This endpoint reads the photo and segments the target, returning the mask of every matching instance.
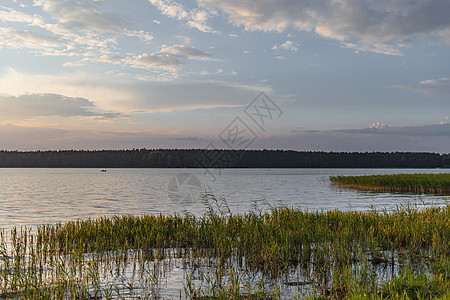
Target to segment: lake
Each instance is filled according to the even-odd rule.
[[[207,206],[201,195],[207,192],[214,195],[218,202],[209,202],[216,210],[218,205],[235,213],[240,213],[255,209],[269,209],[274,206],[286,206],[312,210],[356,210],[385,209],[390,210],[408,202],[419,205],[442,204],[449,199],[443,196],[384,193],[378,193],[337,188],[331,185],[328,180],[329,176],[338,175],[390,174],[399,173],[449,173],[449,169],[220,169],[108,169],[105,173],[98,169],[0,169],[0,228],[9,228],[13,226],[47,224],[107,215],[124,215],[189,213],[199,215],[206,211]]]

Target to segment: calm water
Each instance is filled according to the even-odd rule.
[[[423,205],[434,203],[444,203],[449,197],[367,192],[336,188],[329,184],[328,177],[334,175],[388,174],[395,173],[435,173],[450,172],[450,170],[426,169],[415,170],[409,169],[282,169],[233,169],[205,171],[201,169],[108,169],[106,173],[96,169],[0,169],[0,228],[15,226],[62,222],[69,220],[108,215],[135,214],[168,214],[189,212],[195,214],[200,214],[205,211],[205,204],[197,198],[205,190],[226,201],[226,205],[234,212],[244,212],[254,208],[255,204],[264,209],[281,205],[298,207],[311,210],[322,209],[326,210],[333,209],[345,210],[392,209],[409,201]]]

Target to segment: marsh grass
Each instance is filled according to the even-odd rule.
[[[450,207],[431,207],[419,210],[404,205],[393,212],[319,211],[310,212],[292,208],[273,208],[269,211],[260,210],[242,214],[233,214],[228,210],[209,209],[200,217],[189,215],[164,215],[122,216],[74,221],[69,221],[64,224],[37,226],[31,233],[30,228],[13,228],[9,234],[2,231],[0,249],[0,293],[6,298],[47,299],[103,299],[124,298],[159,299],[166,275],[179,263],[185,271],[184,282],[179,288],[180,298],[203,299],[263,299],[296,298],[333,299],[366,297],[404,297],[414,299],[441,297],[449,294],[450,254]]]
[[[429,194],[450,195],[450,174],[395,174],[393,175],[377,175],[355,176],[331,176],[330,179],[331,183],[339,187],[352,188],[363,190],[400,192],[405,192],[421,194]]]

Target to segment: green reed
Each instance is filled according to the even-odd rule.
[[[119,216],[66,222],[62,224],[38,226],[32,230],[28,228],[14,229],[9,234],[2,232],[0,250],[0,291],[4,296],[34,299],[48,298],[53,299],[69,298],[88,299],[92,297],[115,298],[133,295],[139,289],[142,297],[159,298],[159,284],[176,259],[188,267],[182,293],[183,297],[198,299],[274,299],[279,297],[281,288],[296,287],[298,297],[336,298],[357,297],[364,295],[408,295],[413,298],[415,294],[408,289],[414,282],[434,284],[443,288],[432,290],[419,290],[423,295],[441,296],[449,293],[450,241],[450,207],[431,207],[420,210],[405,205],[392,212],[377,212],[307,211],[291,208],[278,207],[266,212],[257,211],[241,214],[210,210],[202,216],[184,215],[167,215]],[[132,265],[134,277],[130,279],[124,271]]]
[[[378,175],[356,176],[331,176],[330,180],[332,184],[342,187],[359,189],[364,190],[382,191],[403,192],[418,193],[423,194],[427,193],[445,195],[450,195],[450,174],[395,174],[393,175]]]

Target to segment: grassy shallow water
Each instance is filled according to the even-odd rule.
[[[407,192],[423,194],[429,193],[431,194],[450,195],[450,174],[394,174],[392,175],[377,175],[355,176],[331,176],[330,180],[332,184],[342,187],[359,189],[364,190],[382,191],[403,192]]]
[[[162,215],[122,216],[74,221],[63,224],[40,226],[36,228],[18,228],[2,233],[0,249],[0,294],[4,298],[49,299],[155,299],[163,298],[216,299],[368,299],[448,299],[450,295],[450,207],[431,207],[419,210],[407,205],[392,212],[377,212],[307,211],[291,208],[274,208],[269,211],[256,210],[245,214],[233,214],[226,210],[211,209],[200,217],[189,215]],[[164,286],[168,285],[166,277],[177,263],[183,271],[182,281],[177,288],[177,296],[164,296]]]

